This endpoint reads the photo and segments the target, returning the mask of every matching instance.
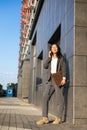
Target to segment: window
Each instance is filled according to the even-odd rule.
[[[60,24],[53,34],[48,42],[49,44],[56,43],[60,44],[61,32],[61,24]]]

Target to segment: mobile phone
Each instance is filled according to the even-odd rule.
[[[51,51],[50,55],[52,58],[53,53]]]

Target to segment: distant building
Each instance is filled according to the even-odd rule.
[[[85,0],[23,0],[22,3],[22,9],[21,30],[20,44],[19,59],[18,81],[18,97],[23,98],[28,98],[30,103],[31,102],[41,107],[42,101],[42,96],[45,86],[44,87],[46,80],[47,76],[47,72],[48,71],[43,68],[43,64],[48,55],[48,51],[50,46],[53,42],[57,42],[60,46],[63,54],[66,58],[67,62],[67,77],[69,81],[66,86],[66,95],[65,93],[66,101],[66,107],[65,112],[66,120],[67,120],[73,123],[83,124],[87,124],[87,100],[86,102],[87,96],[87,1]],[[50,102],[50,112],[54,114],[55,114],[55,95],[53,96]]]

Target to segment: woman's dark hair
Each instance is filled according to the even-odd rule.
[[[51,51],[53,45],[56,45],[57,49],[58,47],[57,57],[60,58],[62,57],[61,49],[58,44],[54,43],[53,43],[50,48]]]

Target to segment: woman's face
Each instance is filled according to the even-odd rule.
[[[55,45],[57,44],[53,44],[51,48],[52,53],[55,54],[58,52],[58,47]]]

